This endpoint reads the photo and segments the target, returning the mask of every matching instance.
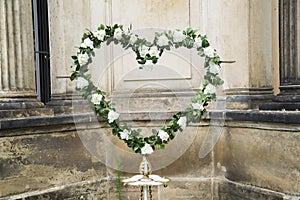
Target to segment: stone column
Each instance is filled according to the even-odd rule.
[[[0,68],[1,72],[0,79],[0,98],[36,98],[35,80],[33,36],[32,13],[31,0],[0,0],[0,31],[1,57]]]
[[[235,64],[222,64],[222,75],[225,80],[225,92],[227,96],[227,108],[232,109],[248,109],[257,108],[260,103],[266,101],[270,101],[273,95],[272,78],[272,66],[275,61],[272,57],[273,46],[272,45],[272,26],[273,0],[255,0],[247,1],[233,0],[229,1],[225,0],[219,0],[215,1],[206,1],[209,3],[204,7],[208,7],[207,18],[207,32],[210,38],[216,37],[215,42],[220,50],[220,55],[222,59],[229,60],[235,60]]]
[[[50,64],[51,100],[47,104],[48,107],[54,107],[57,114],[64,114],[72,112],[73,113],[78,111],[82,113],[82,110],[78,109],[73,110],[73,104],[82,104],[81,96],[75,92],[75,81],[70,81],[69,77],[72,69],[70,67],[72,64],[71,56],[75,54],[78,50],[74,47],[80,45],[82,35],[86,29],[94,30],[97,26],[91,27],[91,20],[93,13],[98,13],[103,14],[102,11],[104,6],[100,6],[97,4],[103,4],[107,1],[89,0],[49,0],[48,3],[49,29]],[[95,20],[98,24],[103,22],[103,20],[95,17]]]
[[[71,55],[75,54],[77,50],[73,47],[80,45],[82,35],[87,28],[92,30],[97,27],[90,27],[92,9],[99,11],[100,8],[93,7],[91,4],[91,0],[78,0],[75,4],[73,0],[48,0],[49,25],[50,47],[51,85],[51,103],[56,100],[65,100],[70,98],[74,93],[75,83],[70,81],[69,77],[71,71],[70,67],[72,63]],[[98,23],[103,22],[99,19]]]
[[[0,52],[1,50],[0,59],[0,118],[5,118],[9,115],[14,115],[11,109],[28,108],[40,107],[44,105],[36,99],[37,95],[36,92],[35,79],[34,56],[33,28],[32,15],[32,9],[31,0],[0,0]],[[18,114],[22,113],[20,110]]]
[[[300,80],[299,53],[299,49],[298,47],[300,43],[299,38],[300,31],[298,30],[299,24],[297,20],[300,12],[298,9],[300,1],[296,0],[280,0],[280,48],[280,90],[282,94],[295,94],[300,92]]]
[[[273,102],[266,104],[260,106],[261,109],[270,110],[283,110],[281,109],[290,110],[300,110],[300,66],[299,68],[300,58],[299,52],[300,48],[300,23],[297,21],[300,17],[300,0],[279,0],[279,19],[280,41],[280,87],[279,85],[280,93],[273,98]]]

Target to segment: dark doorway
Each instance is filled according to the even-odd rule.
[[[34,39],[35,57],[36,81],[38,99],[44,103],[48,102],[50,99],[50,64],[49,41],[49,35],[48,12],[48,4],[47,0],[32,0],[33,16]]]

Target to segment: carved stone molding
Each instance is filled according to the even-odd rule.
[[[31,0],[0,0],[0,49],[1,53],[0,68],[0,98],[14,98],[18,97],[21,98],[36,97],[35,84],[34,54],[33,41],[32,14]]]
[[[300,46],[300,42],[299,38],[300,34],[300,24],[298,23],[298,19],[300,16],[300,0],[279,0],[279,15],[280,53],[280,87],[279,85],[280,93],[273,98],[273,102],[268,103],[260,105],[260,109],[265,110],[300,110],[300,66],[299,68],[300,60],[299,52]]]
[[[1,0],[0,3],[0,122],[2,119],[6,120],[9,118],[20,118],[32,116],[46,116],[53,115],[53,109],[45,108],[43,103],[37,100],[34,60],[34,52],[32,8],[32,0]]]
[[[280,11],[279,15],[280,43],[280,88],[282,93],[286,92],[291,93],[291,90],[295,92],[292,93],[299,93],[299,90],[295,90],[295,85],[298,85],[300,89],[300,79],[299,56],[299,47],[298,43],[300,42],[298,37],[299,33],[298,32],[299,30],[298,25],[299,5],[300,4],[299,0],[279,0],[280,4],[279,7]]]

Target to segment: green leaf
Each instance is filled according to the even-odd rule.
[[[133,147],[133,151],[136,153],[138,153],[142,150],[141,149],[140,147],[136,145],[136,146]]]
[[[203,40],[202,38],[202,47],[205,48],[209,46],[210,45],[208,41],[207,41],[205,37]]]
[[[152,134],[155,135],[159,132],[155,129],[152,129]]]
[[[102,23],[98,28],[98,30],[104,30],[105,28],[105,27]]]
[[[71,81],[75,80],[77,78],[78,74],[78,72],[73,72],[71,75],[70,80],[71,78]]]
[[[175,137],[175,135],[172,131],[169,135],[171,140],[173,140]]]
[[[86,77],[86,79],[89,79],[87,80],[91,79],[91,74],[87,74]]]
[[[142,60],[141,60],[136,61],[140,64],[145,64],[146,62],[146,60],[144,59]]]

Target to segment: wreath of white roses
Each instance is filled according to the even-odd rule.
[[[167,143],[175,137],[175,134],[178,130],[183,131],[190,122],[199,122],[201,118],[207,111],[205,107],[212,101],[216,100],[216,87],[223,84],[223,80],[219,77],[220,65],[221,61],[215,50],[210,45],[205,35],[197,34],[197,30],[189,28],[185,30],[166,31],[161,33],[156,32],[153,42],[148,41],[131,32],[131,28],[126,31],[123,30],[123,25],[116,24],[113,26],[100,25],[95,32],[89,30],[82,35],[81,44],[76,55],[72,55],[73,63],[72,68],[75,68],[71,75],[71,80],[77,79],[77,85],[76,89],[81,93],[83,97],[89,101],[97,116],[103,119],[109,124],[112,129],[112,134],[122,140],[136,153],[140,153],[144,155],[153,153],[155,149],[163,149]],[[95,86],[91,80],[91,74],[87,74],[89,65],[92,61],[92,56],[95,56],[94,49],[100,48],[102,43],[111,44],[109,43],[120,44],[125,49],[131,48],[135,52],[137,62],[142,66],[149,63],[156,64],[164,51],[169,50],[173,47],[177,48],[184,47],[189,49],[193,48],[197,50],[198,55],[205,58],[204,65],[206,69],[205,80],[202,87],[196,90],[196,95],[192,98],[191,103],[184,112],[178,112],[170,119],[168,124],[164,125],[158,130],[153,129],[150,137],[142,137],[140,129],[134,129],[124,122],[121,122],[120,115],[114,108],[112,102],[106,99],[106,93]]]

